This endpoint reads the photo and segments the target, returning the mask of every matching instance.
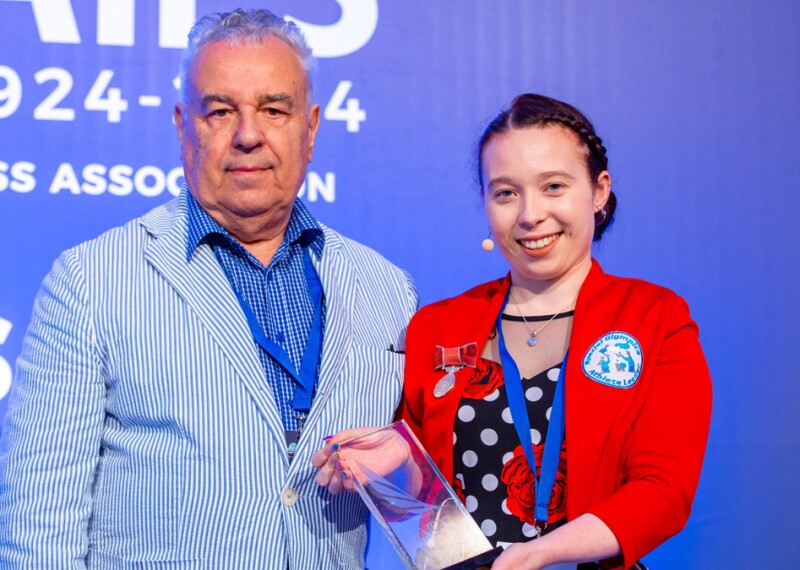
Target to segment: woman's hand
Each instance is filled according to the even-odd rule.
[[[537,570],[559,564],[570,564],[608,559],[621,554],[620,546],[615,536],[606,524],[595,515],[587,513],[541,537],[525,543],[517,543],[510,545],[492,565],[492,570]]]
[[[315,479],[318,484],[327,488],[333,494],[338,494],[343,490],[354,491],[356,478],[363,485],[370,483],[370,477],[362,472],[362,468],[368,470],[372,474],[391,479],[405,491],[413,496],[420,491],[421,483],[421,474],[411,455],[409,445],[400,434],[393,430],[382,430],[378,428],[358,428],[339,432],[329,439],[326,445],[312,455],[312,465],[320,469]]]
[[[317,451],[312,455],[311,462],[313,466],[320,469],[315,478],[316,483],[321,486],[327,487],[330,493],[336,495],[344,490],[355,491],[352,479],[345,470],[345,464],[339,448],[342,442],[367,434],[380,428],[357,428],[338,432],[327,439],[325,446]]]
[[[537,570],[545,568],[546,564],[542,557],[537,555],[534,545],[535,541],[527,543],[518,543],[512,544],[506,548],[504,552],[494,561],[491,567],[492,570]]]

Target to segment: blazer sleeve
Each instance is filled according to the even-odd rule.
[[[63,253],[45,279],[35,302],[33,315],[17,365],[16,375],[0,444],[0,567],[84,568],[88,547],[88,524],[91,512],[91,489],[100,451],[105,399],[104,367],[95,340],[85,281],[81,273],[77,249]]]
[[[628,568],[641,557],[681,530],[687,521],[699,479],[709,431],[712,399],[711,378],[698,338],[698,330],[684,301],[675,296],[669,315],[671,324],[657,357],[655,370],[638,418],[632,428],[620,489],[608,498],[593,506],[590,511],[606,523],[618,539],[623,551],[623,568]],[[617,568],[618,559],[608,564]]]

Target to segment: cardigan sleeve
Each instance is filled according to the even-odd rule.
[[[423,371],[421,364],[422,358],[421,353],[425,342],[422,337],[427,337],[424,333],[426,326],[423,322],[424,318],[424,308],[412,318],[407,329],[406,340],[406,356],[403,389],[400,403],[396,415],[397,420],[405,420],[420,440],[424,440],[422,416],[423,409],[422,392],[420,381],[420,377]]]
[[[698,338],[698,330],[684,301],[675,296],[671,309],[665,313],[671,324],[657,357],[655,371],[638,417],[633,427],[622,470],[621,486],[617,492],[592,507],[590,511],[606,523],[620,543],[624,560],[608,561],[607,566],[628,568],[644,555],[681,530],[688,519],[699,478],[709,430],[712,398],[710,374]]]

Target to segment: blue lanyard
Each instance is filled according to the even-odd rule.
[[[292,406],[295,411],[308,412],[310,408],[316,376],[316,371],[322,347],[322,303],[323,291],[321,282],[311,262],[307,246],[304,250],[304,271],[314,311],[314,315],[309,333],[305,352],[301,361],[300,371],[296,370],[289,356],[281,346],[267,337],[250,306],[228,277],[234,292],[241,306],[254,339],[274,360],[280,364],[293,379],[295,383],[294,396],[292,402]]]
[[[536,501],[534,514],[535,524],[542,523],[546,526],[548,519],[548,506],[557,474],[564,434],[565,415],[564,406],[564,383],[568,352],[562,364],[557,383],[544,447],[540,474],[537,476],[535,459],[530,432],[530,423],[523,391],[521,375],[515,362],[506,348],[502,330],[502,315],[508,301],[507,295],[496,321],[496,329],[507,396],[514,425],[534,478],[534,488]]]

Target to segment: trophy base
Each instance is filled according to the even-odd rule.
[[[474,570],[483,567],[489,567],[494,560],[503,552],[503,548],[499,546],[491,550],[475,556],[468,559],[447,567],[441,570]]]

